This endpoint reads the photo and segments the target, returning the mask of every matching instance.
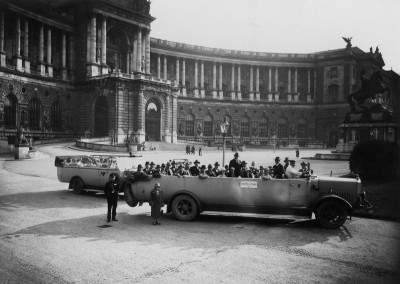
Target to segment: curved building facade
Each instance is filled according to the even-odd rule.
[[[17,128],[23,126],[29,138],[40,140],[88,135],[99,137],[110,136],[117,143],[133,140],[139,143],[146,140],[176,143],[178,139],[221,142],[222,138],[219,125],[226,120],[229,124],[227,139],[230,143],[264,145],[335,147],[342,135],[338,127],[349,110],[346,96],[360,87],[360,74],[364,69],[368,77],[374,70],[381,70],[386,83],[392,90],[390,98],[383,93],[376,98],[393,112],[398,122],[399,79],[395,72],[383,70],[384,62],[379,50],[365,52],[355,46],[307,54],[296,54],[240,51],[197,46],[150,37],[151,23],[156,19],[150,15],[150,4],[147,0],[129,1],[89,1],[57,0],[13,1],[3,0],[0,7],[0,146],[4,149],[11,144]]]

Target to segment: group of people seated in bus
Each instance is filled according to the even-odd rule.
[[[219,163],[215,161],[214,165],[201,165],[197,159],[191,167],[189,163],[177,163],[174,161],[156,165],[157,164],[146,162],[144,168],[140,163],[137,168],[137,172],[156,177],[157,176],[165,175],[182,177],[185,176],[197,176],[201,178],[212,177],[226,177],[249,178],[260,178],[266,180],[276,178],[276,179],[291,178],[305,178],[309,176],[309,171],[306,163],[301,162],[302,169],[298,170],[294,169],[295,164],[294,160],[285,159],[285,167],[280,162],[280,157],[275,157],[275,166],[265,167],[261,166],[257,169],[253,161],[249,167],[248,167],[246,162],[238,160],[239,154],[235,152],[235,157],[231,160],[229,164],[221,168]]]

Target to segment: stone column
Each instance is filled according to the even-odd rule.
[[[185,96],[186,96],[186,69],[185,58],[182,58],[182,95]]]
[[[314,89],[313,87],[314,91],[314,99],[316,98],[317,92],[317,73],[315,69],[313,70],[314,80]]]
[[[278,77],[278,69],[276,66],[275,71],[275,101],[279,101],[279,92]]]
[[[198,60],[195,60],[194,78],[194,96],[197,97],[198,97],[199,93],[198,84]]]
[[[311,76],[310,72],[311,73],[310,69],[308,69],[307,74],[307,102],[310,103],[313,101],[311,93]]]
[[[295,68],[294,75],[294,101],[297,102],[298,102],[299,98],[298,90],[297,86],[298,88],[298,73],[297,68]]]
[[[15,65],[17,71],[23,71],[22,68],[22,58],[20,53],[21,45],[21,38],[20,21],[20,17],[18,17],[16,18],[15,27],[15,44],[14,48],[13,65]]]
[[[88,76],[91,77],[99,75],[99,65],[97,62],[97,23],[96,14],[91,14],[90,22],[88,25],[88,29],[87,46],[89,51],[88,54],[88,62],[86,67]]]
[[[241,93],[241,67],[242,66],[238,65],[238,74],[237,79],[238,77],[237,88],[237,98],[238,100],[242,100]]]
[[[125,73],[128,74],[130,73],[130,52],[126,52],[126,66]]]
[[[65,30],[62,35],[62,65],[61,70],[62,78],[63,80],[67,80],[67,76],[66,59],[66,35]]]
[[[161,78],[161,55],[159,54],[157,54],[157,78]]]
[[[268,93],[272,93],[272,68],[268,68]]]
[[[177,141],[177,98],[176,94],[173,94],[172,97],[172,108],[171,112],[172,116],[172,132],[171,143],[176,143]]]
[[[107,58],[106,59],[107,43],[107,20],[106,16],[103,16],[102,20],[101,39],[101,74],[104,74],[102,75],[108,74],[108,67],[106,62]],[[133,61],[131,64],[133,69]]]
[[[250,77],[249,88],[250,90],[249,95],[249,99],[253,101],[254,99],[254,90],[253,83],[254,81],[253,66],[250,66]]]
[[[71,34],[70,36],[70,42],[69,63],[70,75],[70,79],[73,80],[75,76],[74,77],[75,61],[75,41],[73,36]]]
[[[223,81],[223,70],[222,63],[220,63],[219,66],[219,99],[223,99],[223,89],[222,85]]]
[[[258,101],[260,100],[260,96],[259,81],[259,66],[257,66],[256,71],[256,100]]]
[[[213,62],[213,78],[212,95],[215,100],[217,97],[217,89],[216,82],[217,78],[215,77],[217,77],[216,66],[216,62]]]
[[[87,24],[87,29],[86,46],[87,50],[86,55],[86,60],[88,64],[91,60],[91,21],[92,20],[88,19]]]
[[[97,48],[96,43],[97,45],[96,38],[96,33],[97,29],[96,24],[96,15],[92,15],[91,22],[91,29],[90,44],[91,48],[90,55],[91,55],[90,60],[91,63],[96,63],[96,50]]]
[[[26,73],[30,73],[30,68],[29,49],[29,24],[28,19],[25,19],[24,24],[24,50],[23,54],[24,60],[24,72]]]
[[[46,68],[47,66],[47,72],[49,77],[53,77],[53,69],[51,57],[52,55],[52,31],[50,27],[48,27],[47,34],[47,63]]]
[[[236,65],[232,64],[231,73],[231,91],[230,89],[231,99],[234,100],[235,100],[235,66]]]
[[[4,49],[5,34],[4,29],[4,11],[0,11],[0,65],[1,67],[5,67],[6,65],[6,53]]]
[[[163,65],[164,69],[164,73],[163,76],[164,74],[164,79],[167,80],[167,57],[168,56],[164,55],[164,67]]]
[[[164,141],[170,143],[171,143],[171,139],[170,124],[171,126],[170,120],[172,112],[171,113],[171,108],[170,95],[167,95],[165,98],[165,107],[164,126]]]
[[[291,68],[289,68],[288,71],[288,80],[287,93],[288,93],[287,97],[287,101],[290,102],[292,101],[292,96],[291,81]]]
[[[176,61],[176,75],[175,77],[176,81],[176,85],[180,86],[179,85],[180,81],[179,79],[180,75],[179,69],[180,69],[179,59],[177,56]]]
[[[145,111],[144,98],[144,94],[142,90],[140,90],[138,95],[137,114],[137,128],[135,136],[137,137],[137,141],[138,143],[142,143],[145,142]]]
[[[204,82],[204,61],[201,61],[201,72],[200,76],[201,80],[200,79],[201,88],[200,93],[201,91],[201,97],[205,98],[203,97],[205,97]]]
[[[38,73],[42,76],[45,76],[45,72],[44,55],[44,28],[43,24],[40,24],[39,30],[38,53],[38,60],[37,69]]]
[[[151,73],[150,66],[150,31],[147,31],[145,39],[146,44],[145,53],[146,73],[146,74],[150,74]]]
[[[144,72],[144,66],[141,66],[145,63],[143,62],[142,61],[142,30],[143,29],[139,28],[137,34],[137,71],[140,72]]]
[[[137,67],[138,65],[137,60],[138,56],[137,53],[138,35],[136,31],[135,30],[133,36],[132,53],[132,73],[136,72],[138,71]]]

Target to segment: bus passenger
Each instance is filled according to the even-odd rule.
[[[278,179],[282,179],[284,174],[284,169],[282,165],[281,163],[280,165],[280,159],[281,158],[277,157],[275,159],[275,165],[273,167],[273,176]]]
[[[221,171],[219,169],[220,164],[217,162],[215,162],[214,167],[212,170],[214,172],[215,176],[219,176],[221,173]]]
[[[190,167],[189,171],[190,171],[191,176],[197,176],[200,172],[199,166],[200,162],[197,160],[195,160],[194,165],[195,166]]]
[[[210,164],[209,163],[208,168],[206,171],[206,174],[211,177],[216,177],[216,176],[213,170],[212,169],[212,165]]]
[[[301,173],[294,168],[295,166],[295,160],[289,160],[290,164],[287,168],[285,173],[288,178],[299,178],[301,174]]]
[[[202,179],[207,178],[208,178],[208,176],[206,172],[206,166],[204,165],[202,165],[200,169],[200,171],[198,175],[198,177]]]

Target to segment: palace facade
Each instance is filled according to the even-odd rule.
[[[169,41],[150,37],[151,23],[156,19],[150,15],[150,3],[145,0],[132,1],[112,0],[105,1],[49,0],[0,0],[0,148],[5,151],[13,144],[17,127],[24,127],[27,138],[38,140],[79,137],[85,135],[95,137],[111,137],[117,144],[132,140],[138,143],[147,140],[175,143],[178,139],[219,142],[222,138],[219,125],[226,120],[230,124],[226,138],[229,142],[259,145],[308,146],[335,146],[342,135],[339,128],[349,110],[346,96],[360,87],[360,74],[364,69],[368,77],[374,70],[381,70],[386,84],[391,88],[391,97],[381,93],[376,99],[393,112],[395,120],[399,122],[399,75],[382,69],[385,64],[378,49],[366,52],[350,45],[344,48],[307,54],[252,52],[204,47]]]

